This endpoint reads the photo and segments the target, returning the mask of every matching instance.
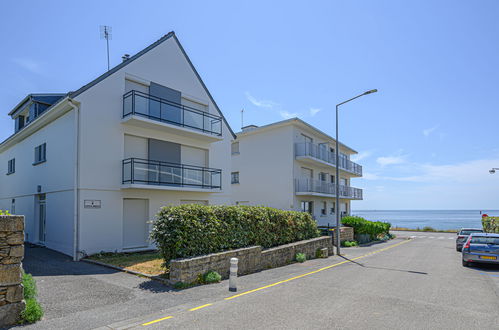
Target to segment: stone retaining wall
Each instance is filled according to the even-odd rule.
[[[191,283],[195,282],[199,275],[211,270],[215,270],[225,279],[229,277],[230,258],[235,257],[239,258],[238,267],[238,275],[244,275],[256,272],[263,269],[278,267],[288,264],[294,260],[296,253],[305,253],[308,259],[315,258],[317,249],[327,248],[330,256],[333,252],[331,242],[331,238],[327,236],[296,242],[264,250],[261,246],[256,246],[201,256],[192,258],[178,259],[170,261],[170,282],[174,283],[178,282]]]
[[[24,216],[0,216],[0,327],[15,324],[19,320],[20,314],[24,309],[25,305],[23,298],[23,287],[21,283],[22,274],[21,271],[21,264],[24,254]]]
[[[349,241],[353,241],[354,239],[354,229],[351,227],[341,227],[340,230],[340,242]],[[332,244],[336,245],[336,239],[335,235],[333,235],[334,239],[334,243]]]

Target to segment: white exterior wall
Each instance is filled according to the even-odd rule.
[[[45,246],[71,255],[73,243],[74,177],[74,112],[68,112],[62,116],[6,150],[0,153],[0,209],[11,210],[11,201],[15,198],[15,213],[25,215],[26,240],[33,243],[38,243],[38,214],[35,210],[35,202],[37,193],[37,185],[41,186],[41,193],[46,193],[46,237]],[[46,142],[46,162],[34,166],[34,148]],[[6,176],[8,160],[15,158],[15,173]]]
[[[238,138],[240,155],[232,155],[232,172],[239,172],[239,178],[240,184],[232,184],[232,200],[234,204],[237,202],[249,202],[250,205],[260,205],[273,207],[281,209],[290,209],[293,205],[294,189],[294,185],[292,177],[293,173],[293,152],[292,136],[293,132],[292,127],[288,126],[266,131]]]
[[[130,123],[122,123],[123,107],[123,96],[125,92],[125,77],[136,77],[142,80],[154,82],[181,91],[182,95],[191,97],[209,105],[209,112],[215,115],[219,115],[215,107],[174,40],[170,38],[75,98],[81,105],[80,128],[82,133],[80,144],[80,250],[87,255],[103,251],[121,251],[123,244],[123,198],[139,198],[149,200],[149,217],[152,221],[160,206],[180,204],[180,200],[202,200],[212,204],[230,204],[230,142],[233,137],[225,123],[221,124],[223,140],[211,143],[194,138],[178,135],[174,129],[166,128],[151,129],[140,127]],[[128,157],[124,149],[125,134],[145,138],[152,138],[208,150],[208,167],[222,169],[222,190],[216,193],[158,190],[153,186],[149,189],[122,189],[122,160]],[[101,209],[85,209],[82,204],[87,200],[101,200]]]

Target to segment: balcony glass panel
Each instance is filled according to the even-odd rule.
[[[336,162],[336,154],[328,149],[326,145],[322,144],[317,144],[307,142],[303,143],[295,143],[295,156],[305,156],[314,158],[330,164],[335,166]],[[362,175],[362,166],[351,161],[345,157],[340,155],[339,158],[339,168],[348,171],[358,175]]]

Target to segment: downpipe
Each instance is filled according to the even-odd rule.
[[[75,115],[74,126],[75,124],[74,133],[74,195],[74,204],[73,227],[73,261],[80,261],[79,248],[79,105],[76,105],[72,99],[68,99],[70,105],[74,111]]]

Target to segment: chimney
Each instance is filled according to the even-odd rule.
[[[259,127],[256,125],[248,125],[243,127],[242,128],[242,132],[247,132],[255,129]]]
[[[124,54],[122,57],[122,62],[123,62],[127,61],[130,57],[130,55],[128,54]]]

